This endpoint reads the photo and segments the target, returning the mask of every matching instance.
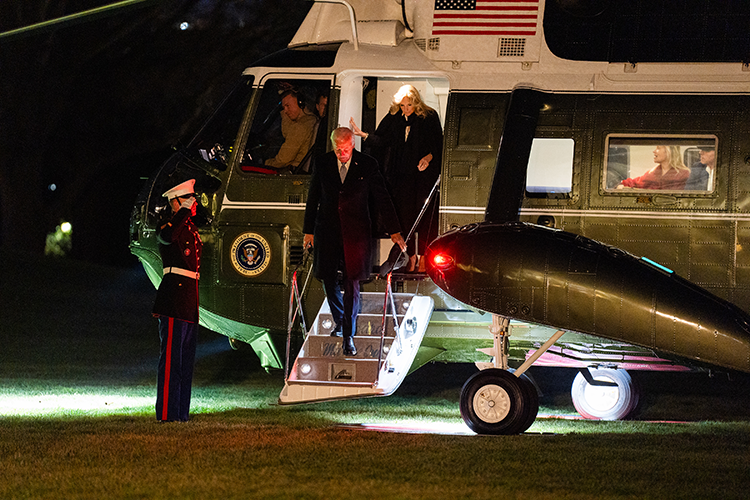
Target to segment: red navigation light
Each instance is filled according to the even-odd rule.
[[[453,264],[453,258],[446,253],[442,252],[438,252],[433,255],[432,260],[434,267],[441,269],[445,269]]]

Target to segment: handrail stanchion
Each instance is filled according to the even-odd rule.
[[[377,374],[372,387],[376,387],[378,383],[381,370],[382,357],[384,346],[384,340],[386,328],[386,321],[389,298],[390,297],[392,303],[391,277],[392,272],[387,273],[386,288],[384,300],[384,305],[381,325],[380,344],[378,352]],[[394,319],[397,325],[395,305],[393,306]],[[395,335],[398,335],[398,326],[396,326]]]
[[[304,335],[306,335],[307,331],[304,315],[302,310],[301,297],[304,293],[309,282],[309,279],[312,273],[312,267],[308,273],[302,292],[299,291],[297,280],[297,272],[302,266],[306,265],[309,255],[307,247],[304,251],[302,260],[293,272],[292,279],[289,303],[288,323],[286,345],[285,368],[285,374],[284,378],[285,382],[288,380],[290,359],[291,341],[291,334],[296,318],[298,311],[299,313]]]

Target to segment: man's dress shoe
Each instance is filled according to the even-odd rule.
[[[332,337],[342,337],[342,334],[343,330],[342,325],[336,325],[330,335]]]
[[[356,356],[357,352],[354,342],[352,337],[344,337],[342,342],[343,350],[343,354],[346,356]]]

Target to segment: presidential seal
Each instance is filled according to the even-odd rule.
[[[247,232],[239,235],[234,241],[231,247],[230,254],[231,261],[234,268],[237,272],[247,277],[254,277],[263,273],[267,268],[270,262],[271,256],[270,246],[267,240],[259,234],[251,232]]]

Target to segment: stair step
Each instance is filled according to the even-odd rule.
[[[382,314],[373,315],[375,314],[359,313],[357,322],[355,336],[375,336],[380,337],[382,324]],[[334,322],[331,313],[321,313],[317,318],[317,335],[330,335],[334,328]],[[392,316],[389,315],[386,319],[386,336],[395,336],[395,328]],[[399,323],[403,320],[403,315],[398,316]]]
[[[377,359],[340,358],[336,359],[299,357],[297,361],[296,368],[289,378],[289,382],[312,382],[316,381],[334,383],[344,382],[349,383],[373,383],[377,377],[378,367]]]
[[[381,292],[362,292],[360,295],[360,314],[375,314],[382,315],[384,303],[384,294]],[[397,314],[403,314],[407,311],[413,295],[408,293],[394,293],[393,296],[394,302],[396,306]],[[389,306],[389,314],[391,314],[390,305]]]
[[[304,356],[310,358],[343,358],[342,337],[332,337],[328,335],[309,335],[307,338],[304,352]],[[380,337],[366,337],[354,336],[354,343],[357,350],[357,355],[348,358],[365,359],[377,359],[380,348]],[[386,356],[395,337],[385,337],[384,342],[384,356]]]
[[[368,301],[373,304],[380,302],[376,313],[368,312],[367,306],[359,316],[357,331],[354,342],[358,352],[354,357],[343,356],[342,338],[329,336],[333,326],[327,300],[323,303],[289,374],[279,398],[279,404],[293,404],[305,402],[323,401],[372,396],[385,396],[393,393],[407,374],[421,343],[434,307],[434,300],[427,296],[413,296],[409,294],[398,294],[398,303],[410,305],[399,317],[400,330],[397,336],[384,337],[383,349],[380,357],[380,331],[382,327],[382,294],[369,294]],[[387,325],[392,333],[392,318],[388,318]]]

